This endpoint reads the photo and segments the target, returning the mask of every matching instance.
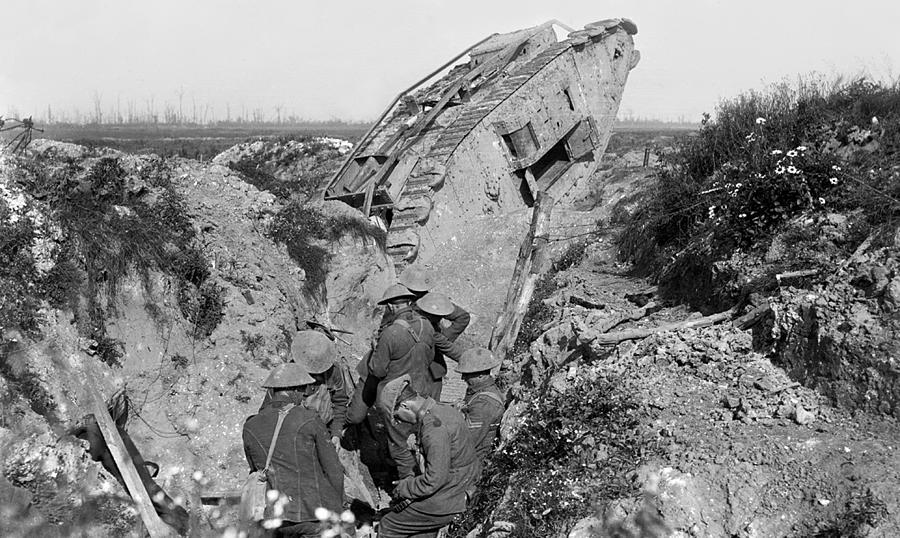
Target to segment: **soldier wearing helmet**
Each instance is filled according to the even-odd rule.
[[[449,312],[436,317],[431,320],[435,330],[439,335],[438,340],[445,339],[449,342],[455,342],[468,326],[472,316],[456,303],[450,302],[452,308]],[[399,281],[416,296],[417,303],[430,293],[434,285],[430,275],[422,269],[411,265],[401,272]],[[431,365],[431,374],[435,381],[435,389],[432,395],[436,400],[440,400],[444,376],[447,372],[447,363],[444,359],[444,355],[438,348],[434,355],[434,361]],[[443,326],[441,320],[447,320],[449,325]],[[439,349],[444,343],[439,343]],[[421,305],[418,310],[422,310]]]
[[[504,399],[490,371],[500,365],[501,361],[485,348],[469,348],[463,353],[457,369],[468,386],[464,399],[462,409],[479,462],[483,462],[497,435],[504,410]]]
[[[284,521],[275,535],[284,536],[317,536],[321,525],[315,516],[316,508],[323,507],[339,513],[343,504],[343,471],[336,450],[329,441],[328,432],[318,413],[304,405],[307,390],[315,381],[305,367],[297,363],[286,363],[276,367],[262,385],[272,393],[269,401],[257,414],[248,418],[244,424],[242,434],[245,453],[251,472],[263,469],[269,459],[268,488],[276,490],[288,499],[279,517]],[[278,435],[273,438],[277,427]]]
[[[449,524],[455,516],[465,510],[467,492],[473,485],[478,466],[465,422],[459,411],[413,389],[409,376],[404,375],[386,384],[379,396],[379,407],[391,420],[409,425],[415,430],[420,453],[424,460],[424,471],[418,476],[410,476],[397,481],[394,491],[395,496],[408,501],[400,505],[402,509],[390,512],[381,519],[378,534],[379,538],[434,537],[441,528]]]
[[[329,428],[331,435],[331,441],[335,448],[339,448],[350,398],[349,375],[342,371],[345,367],[335,362],[337,353],[334,343],[323,333],[311,330],[297,332],[292,341],[291,348],[291,360],[304,366],[314,379],[312,393],[307,396],[306,405],[315,408]]]
[[[446,361],[441,349],[455,341],[468,325],[470,321],[469,313],[451,301],[447,296],[434,292],[421,292],[416,302],[416,306],[431,323],[437,334],[436,339],[438,345],[433,362],[430,367],[431,373],[434,380],[434,390],[431,396],[440,401],[442,386],[442,380],[447,371]],[[419,290],[430,284],[424,278],[417,280],[413,278],[417,275],[414,273],[409,279],[410,284]],[[450,321],[447,327],[442,326],[442,320]]]
[[[422,394],[433,394],[435,381],[429,369],[435,354],[436,338],[433,326],[410,306],[415,296],[401,284],[394,284],[387,289],[379,304],[385,305],[392,317],[391,323],[382,330],[375,347],[365,364],[366,378],[361,393],[362,406],[354,397],[354,421],[365,417],[356,410],[368,408],[374,404],[378,393],[385,384],[405,374],[409,376],[412,388]],[[401,478],[415,475],[416,462],[406,443],[412,428],[404,424],[394,424],[386,416],[389,451]],[[439,344],[442,352],[455,359],[461,355],[461,350],[445,339]]]

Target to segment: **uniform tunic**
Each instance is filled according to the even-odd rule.
[[[435,383],[429,368],[434,358],[436,346],[449,356],[457,360],[461,355],[461,350],[456,345],[437,335],[429,322],[409,307],[399,311],[393,322],[383,330],[368,363],[368,374],[361,393],[362,400],[367,407],[373,404],[378,394],[386,383],[405,374],[410,376],[411,388],[421,395],[432,395]],[[415,474],[416,462],[405,441],[411,432],[407,425],[395,422],[388,415],[385,419],[389,452],[397,468],[399,477],[404,478]]]
[[[462,350],[452,342],[436,333],[430,323],[410,308],[400,311],[390,325],[384,328],[368,363],[368,373],[380,380],[380,386],[405,374],[410,374],[412,388],[421,394],[430,394],[435,381],[429,369],[437,351],[455,360],[459,360]],[[369,400],[369,406],[375,400]]]
[[[331,443],[326,428],[316,412],[301,406],[296,406],[286,416],[279,433],[270,466],[269,487],[287,495],[289,500],[284,509],[283,519],[294,522],[316,521],[314,511],[319,506],[340,513],[343,502],[343,470],[334,447]],[[243,440],[245,453],[251,472],[264,468],[268,451],[278,418],[278,410],[289,402],[276,396],[268,406],[246,420],[243,429]]]
[[[447,327],[438,327],[436,341],[439,343],[436,347],[434,359],[430,368],[434,382],[433,392],[429,395],[440,402],[442,387],[442,381],[447,371],[446,363],[444,356],[443,348],[456,341],[456,340],[467,327],[470,322],[471,316],[467,311],[454,303],[454,309],[452,313],[444,317],[451,324]],[[451,357],[458,361],[460,357]],[[445,344],[442,340],[446,340]]]
[[[351,387],[349,387],[344,376],[340,370],[346,366],[338,364],[325,372],[326,376],[324,384],[329,393],[333,414],[331,420],[326,424],[332,437],[341,437],[343,429],[346,423],[346,419],[348,407],[350,400]],[[271,403],[271,394],[268,390],[260,407],[260,412]]]
[[[428,399],[417,425],[420,451],[425,459],[425,469],[421,475],[404,479],[397,484],[395,492],[400,497],[414,501],[407,508],[399,512],[387,514],[382,520],[379,536],[387,537],[429,535],[449,523],[453,516],[464,511],[466,503],[466,492],[474,481],[478,466],[465,421],[460,412],[450,406]]]
[[[470,435],[478,460],[482,463],[490,450],[497,435],[504,411],[503,396],[496,385],[493,376],[487,376],[479,379],[470,381],[463,403],[462,412],[465,416]]]

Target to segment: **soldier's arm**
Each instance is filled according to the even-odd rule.
[[[453,342],[440,332],[434,332],[434,344],[435,350],[441,352],[445,356],[450,358],[457,362],[460,360],[462,353],[462,348]]]
[[[315,441],[316,452],[326,478],[333,487],[338,491],[343,493],[343,470],[341,465],[335,448],[331,443],[325,425],[317,419],[312,421],[313,434]]]
[[[392,325],[386,328],[379,339],[377,344],[369,360],[369,373],[380,379],[386,376],[388,367],[391,357],[397,335],[397,327]]]
[[[254,446],[259,446],[260,444],[254,435],[248,430],[244,429],[242,436],[245,455],[246,460],[250,468],[251,473],[258,470],[254,463],[254,460],[252,456],[254,450]]]
[[[451,342],[456,340],[461,333],[465,330],[470,322],[471,316],[467,311],[454,303],[454,311],[444,318],[450,322],[450,326],[441,331]]]
[[[425,456],[425,468],[423,474],[416,477],[406,478],[398,483],[396,491],[401,497],[409,499],[417,499],[430,496],[447,483],[450,475],[450,454],[451,440],[448,430],[444,427],[434,426],[423,433],[422,445]]]
[[[332,437],[340,437],[345,423],[348,405],[350,400],[349,387],[347,387],[340,369],[344,365],[338,364],[335,365],[327,382],[331,398],[333,410],[333,419],[330,428]]]
[[[481,395],[477,395],[467,404],[464,414],[472,443],[475,448],[479,458],[483,458],[490,449],[496,435],[503,412],[503,407],[488,397]]]

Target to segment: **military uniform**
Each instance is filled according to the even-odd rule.
[[[473,446],[470,441],[468,429],[460,412],[450,406],[427,399],[417,426],[419,449],[424,458],[424,470],[421,475],[400,480],[395,489],[395,494],[412,502],[403,510],[389,513],[382,518],[378,533],[379,538],[422,537],[435,537],[439,529],[449,524],[455,516],[465,510],[466,492],[474,482],[478,467]]]
[[[469,313],[458,305],[453,304],[454,308],[453,312],[443,318],[450,322],[450,326],[437,328],[439,336],[447,340],[448,344],[456,341],[457,339],[467,327],[470,322],[471,317]],[[430,396],[440,402],[443,378],[447,372],[447,367],[444,355],[439,346],[435,351],[435,356],[432,364],[430,368],[434,382],[433,390]],[[453,360],[459,360],[457,356]]]
[[[288,523],[316,523],[315,508],[322,507],[340,513],[343,503],[343,470],[334,447],[331,443],[325,426],[315,411],[297,405],[286,416],[278,437],[270,465],[269,486],[288,497],[282,517]],[[269,404],[257,414],[248,418],[243,427],[243,441],[246,458],[252,472],[264,468],[280,408],[289,403],[276,395]]]
[[[322,417],[330,419],[325,423],[330,432],[330,437],[341,437],[343,429],[346,423],[347,410],[350,400],[350,395],[352,388],[348,386],[347,379],[340,369],[345,367],[337,363],[326,375],[324,385],[328,392],[332,410],[331,417]],[[259,410],[261,411],[271,403],[272,399],[271,394],[267,391]]]
[[[479,462],[482,462],[490,450],[497,435],[504,411],[504,398],[491,375],[477,380],[470,381],[463,402],[462,412],[465,417],[475,451]]]
[[[429,368],[433,360],[436,345],[447,355],[457,360],[461,355],[459,348],[445,339],[436,342],[434,330],[430,323],[410,308],[399,311],[393,322],[383,330],[375,349],[368,361],[368,376],[363,388],[362,398],[367,407],[374,403],[377,393],[386,383],[405,374],[410,376],[412,389],[421,394],[428,395],[433,392],[434,380]],[[414,475],[416,463],[407,445],[406,440],[411,432],[410,428],[405,425],[393,423],[390,416],[386,418],[390,454],[396,465],[401,478]]]

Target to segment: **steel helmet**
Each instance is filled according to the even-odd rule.
[[[393,284],[386,289],[380,301],[376,304],[383,305],[397,299],[406,298],[410,300],[415,299],[415,295],[408,289],[401,284]]]
[[[262,385],[265,388],[281,388],[296,387],[311,384],[314,380],[304,366],[298,363],[286,363],[280,365],[273,369]]]
[[[381,409],[388,417],[392,417],[400,396],[404,388],[411,383],[411,378],[408,373],[401,376],[386,383],[381,389],[378,398],[378,405]]]
[[[337,353],[334,344],[324,333],[312,330],[303,330],[295,334],[291,346],[291,356],[293,360],[303,365],[310,374],[319,374],[324,372],[334,365],[334,358]]]
[[[398,282],[414,293],[423,293],[427,292],[433,288],[433,283],[429,274],[424,270],[418,267],[410,266],[405,269],[401,274],[398,280]]]
[[[457,371],[461,374],[466,373],[473,373],[493,369],[501,364],[501,360],[495,357],[490,350],[480,347],[466,349],[462,354],[457,367]]]
[[[446,296],[442,294],[434,292],[429,292],[417,300],[416,304],[421,311],[437,316],[446,316],[450,314],[454,311],[455,307],[451,300]]]

